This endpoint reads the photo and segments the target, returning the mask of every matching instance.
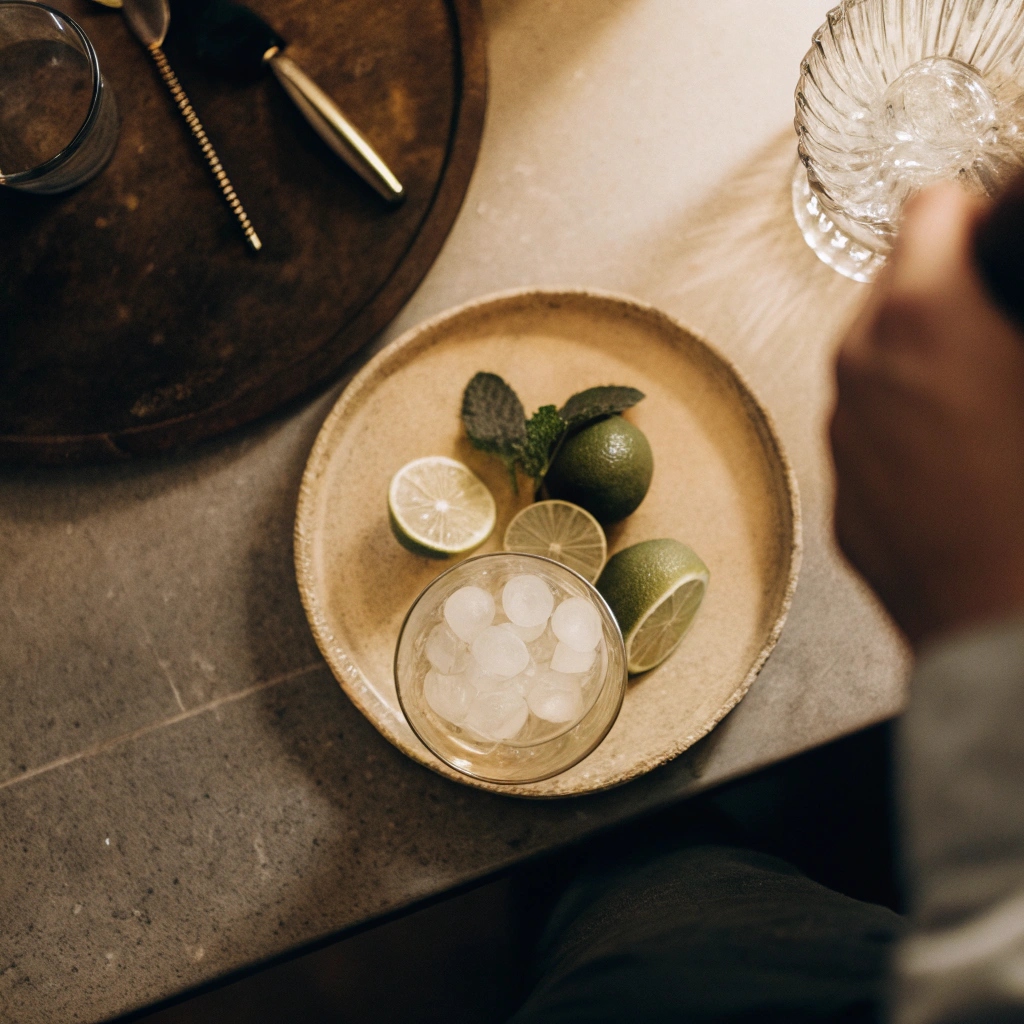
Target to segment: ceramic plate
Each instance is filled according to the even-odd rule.
[[[439,773],[469,785],[528,797],[560,797],[617,786],[672,759],[709,732],[745,694],[777,641],[790,605],[800,562],[801,532],[797,485],[770,418],[730,363],[705,342],[659,311],[625,298],[588,292],[526,292],[498,295],[455,309],[406,333],[371,361],[346,389],[322,427],[305,471],[297,513],[295,545],[299,589],[317,642],[344,691],[383,735],[405,753]],[[387,511],[387,487],[394,472],[413,458],[435,454],[455,457],[472,467],[493,491],[499,509],[496,531],[480,552],[499,550],[506,525],[529,497],[513,494],[501,463],[470,448],[459,421],[462,390],[478,370],[496,372],[516,389],[529,413],[542,404],[561,404],[574,392],[604,383],[630,385],[645,391],[646,399],[626,415],[649,437],[655,456],[654,483],[639,511],[608,533],[610,553],[641,540],[672,536],[692,546],[710,567],[711,585],[692,629],[672,657],[656,670],[631,680],[621,714],[607,738],[587,759],[558,777],[526,786],[494,786],[461,776],[434,757],[417,739],[400,712],[391,668],[404,614],[422,589],[450,564],[410,555],[391,535]]]

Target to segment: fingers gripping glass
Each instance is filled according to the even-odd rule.
[[[108,163],[117,142],[118,116],[113,94],[103,80],[95,50],[82,29],[63,13],[33,0],[0,0],[0,185],[28,192],[52,194],[71,190],[93,178]]]

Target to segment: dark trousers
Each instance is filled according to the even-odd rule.
[[[637,851],[626,858],[595,859],[582,871],[560,900],[540,942],[536,988],[509,1024],[799,1024],[806,1022],[875,1022],[884,1019],[885,978],[889,947],[902,930],[903,918],[888,909],[852,899],[823,887],[775,857],[730,846],[705,844],[678,848],[658,846]]]

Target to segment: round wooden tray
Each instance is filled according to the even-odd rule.
[[[628,299],[583,292],[520,292],[474,302],[411,331],[384,350],[350,384],[323,426],[306,467],[296,519],[295,548],[299,588],[316,640],[345,692],[386,738],[416,760],[457,781],[504,793],[533,797],[571,796],[619,785],[671,759],[708,733],[746,693],[780,635],[795,588],[801,553],[800,511],[795,479],[768,415],[726,359],[666,315]],[[391,535],[387,511],[388,482],[397,469],[418,456],[445,454],[467,463],[484,479],[498,502],[498,526],[480,553],[499,549],[506,525],[529,498],[512,494],[504,466],[468,445],[458,416],[465,384],[479,369],[498,373],[514,386],[529,412],[549,402],[560,405],[575,391],[602,384],[632,385],[646,392],[647,398],[626,415],[646,432],[656,457],[652,490],[635,514],[608,533],[610,552],[642,540],[670,536],[692,545],[710,568],[711,585],[693,627],[676,653],[656,670],[631,681],[619,718],[603,743],[579,765],[543,783],[495,787],[458,774],[432,755],[415,736],[400,712],[393,676],[394,651],[404,615],[422,589],[448,565],[409,554]]]
[[[81,23],[96,47],[106,80],[116,95],[122,121],[117,151],[105,172],[78,191],[51,199],[0,189],[0,459],[45,462],[108,459],[165,451],[245,423],[333,379],[346,359],[389,323],[417,286],[441,248],[468,187],[482,132],[486,82],[484,25],[477,0],[285,0],[248,0],[289,41],[288,53],[324,88],[378,149],[408,190],[405,205],[390,210],[320,141],[269,74],[253,84],[235,84],[211,77],[188,59],[172,28],[166,49],[266,247],[252,256],[146,54],[117,13],[87,0],[50,0]]]

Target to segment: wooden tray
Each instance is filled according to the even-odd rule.
[[[122,120],[118,149],[106,171],[78,191],[54,199],[0,191],[0,459],[48,462],[119,458],[168,450],[247,422],[331,380],[348,357],[387,325],[414,290],[437,255],[461,204],[474,166],[483,124],[486,74],[484,28],[477,0],[250,0],[289,42],[288,53],[309,72],[368,137],[407,187],[408,202],[390,211],[314,134],[271,76],[241,86],[210,77],[187,59],[172,32],[166,49],[266,247],[252,256],[153,67],[117,12],[85,0],[50,0],[81,23],[97,49],[106,80],[115,92]]]
[[[295,546],[299,588],[317,641],[345,692],[389,741],[423,764],[462,783],[522,796],[555,798],[618,786],[676,756],[710,731],[746,693],[779,637],[795,587],[801,552],[800,511],[795,479],[767,413],[724,357],[664,314],[630,300],[585,292],[521,292],[467,305],[409,332],[377,356],[350,384],[322,428],[307,465],[297,511]],[[412,458],[434,454],[450,455],[470,465],[491,488],[499,507],[497,528],[480,553],[498,549],[507,524],[527,498],[513,496],[503,466],[468,446],[458,417],[463,387],[478,369],[496,372],[512,383],[529,411],[549,402],[559,404],[584,387],[613,383],[639,387],[648,397],[626,415],[648,435],[655,455],[655,473],[650,493],[636,513],[609,533],[610,552],[642,540],[670,536],[690,544],[710,567],[711,585],[694,626],[676,653],[657,670],[631,681],[621,714],[603,744],[579,765],[548,781],[524,786],[495,786],[469,779],[446,767],[421,744],[402,717],[391,667],[400,626],[416,595],[448,565],[411,555],[396,543],[388,526],[387,491],[391,474]]]

